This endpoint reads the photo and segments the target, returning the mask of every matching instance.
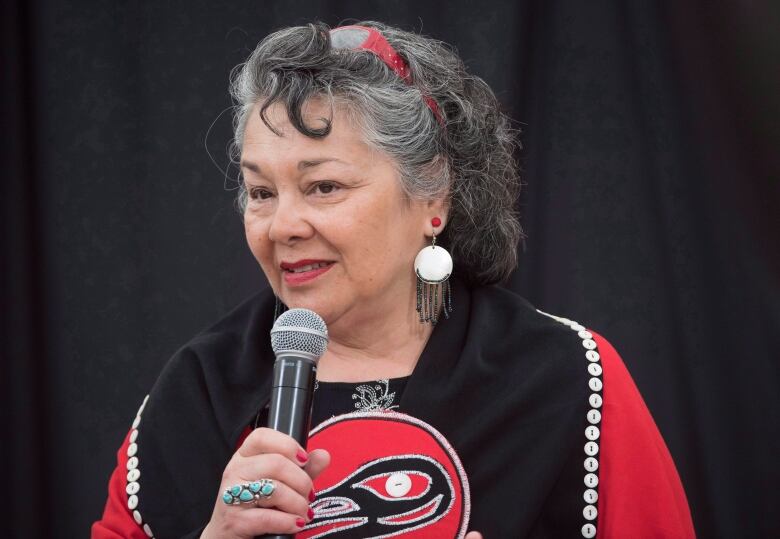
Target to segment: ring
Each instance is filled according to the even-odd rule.
[[[237,505],[241,503],[253,503],[271,497],[275,490],[275,485],[272,479],[261,479],[256,481],[232,486],[226,489],[222,497],[222,501],[227,505]]]

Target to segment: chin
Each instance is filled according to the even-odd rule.
[[[316,313],[328,324],[333,320],[335,320],[335,306],[330,302],[319,301],[314,298],[307,298],[302,295],[298,297],[294,296],[290,298],[288,295],[289,302],[282,298],[281,299],[289,309],[297,308],[301,308],[310,310]]]

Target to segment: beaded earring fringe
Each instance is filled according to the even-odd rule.
[[[452,310],[451,295],[451,288],[448,278],[438,283],[429,283],[422,280],[418,272],[417,277],[417,295],[416,309],[419,315],[419,319],[421,323],[429,322],[435,326],[439,320],[439,310],[447,320]]]

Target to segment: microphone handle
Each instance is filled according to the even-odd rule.
[[[316,363],[306,358],[293,356],[278,357],[274,365],[274,382],[272,390],[268,420],[268,427],[289,435],[305,448],[307,443],[309,430],[316,372]],[[293,535],[263,535],[261,539],[291,539]]]

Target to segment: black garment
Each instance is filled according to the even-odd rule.
[[[399,404],[409,376],[397,378],[355,383],[329,382],[317,381],[314,394],[311,426],[315,427],[325,420],[335,416],[356,411],[389,410],[402,411]]]
[[[407,383],[400,401],[401,410],[435,427],[456,450],[468,475],[471,494],[470,529],[482,532],[485,537],[579,537],[583,523],[583,448],[589,392],[583,342],[574,331],[538,312],[521,297],[497,287],[468,288],[458,281],[452,283],[455,308],[450,319],[439,322]],[[141,474],[138,510],[159,539],[198,535],[209,519],[219,489],[221,475],[244,428],[268,402],[274,357],[268,340],[275,298],[265,290],[236,309],[211,329],[196,337],[173,356],[152,390],[138,429],[137,449]]]

